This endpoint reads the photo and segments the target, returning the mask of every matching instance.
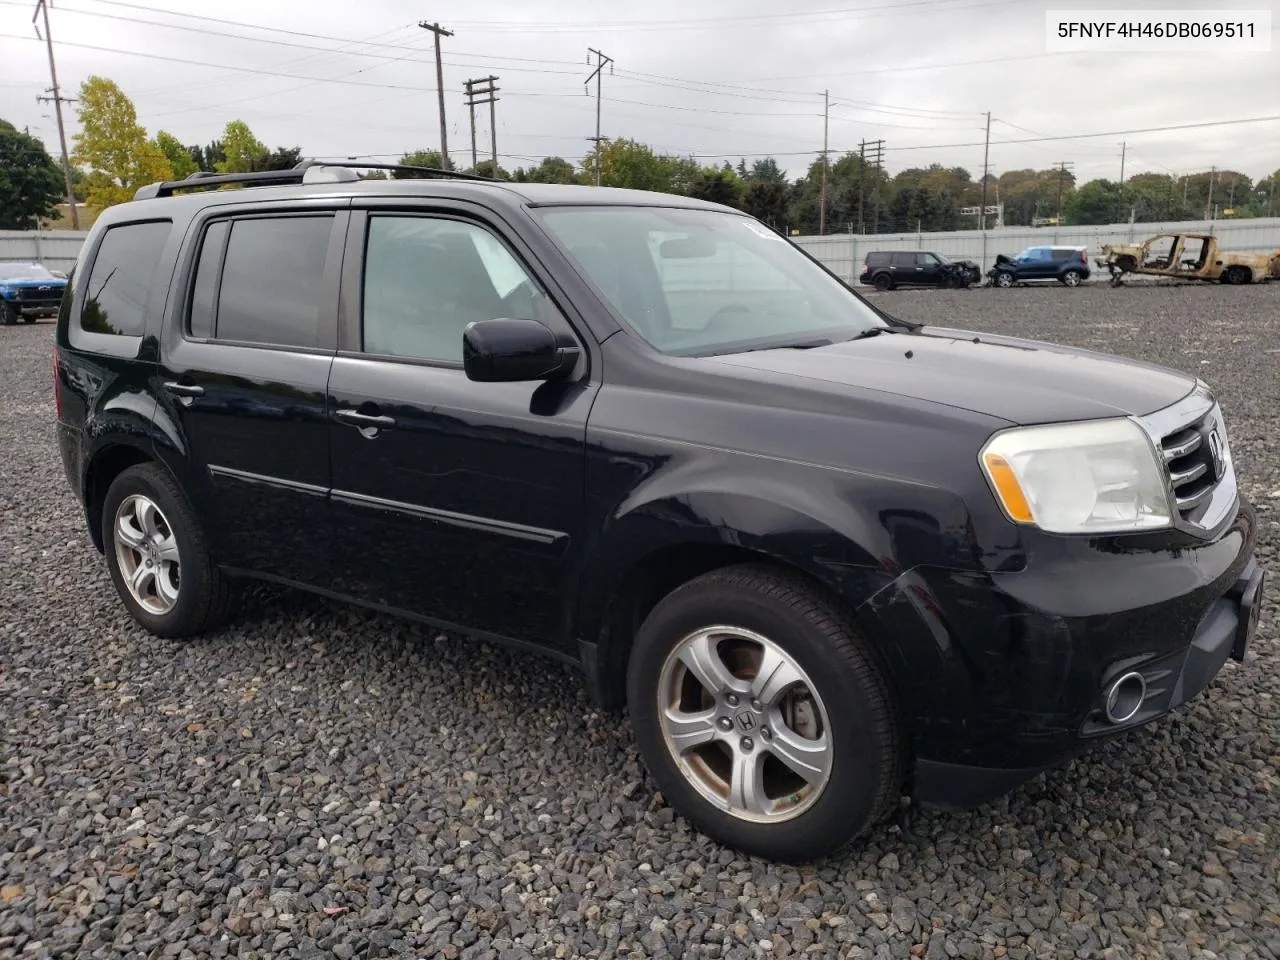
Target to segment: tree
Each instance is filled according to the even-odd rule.
[[[173,176],[178,179],[184,178],[200,169],[190,150],[186,147],[173,135],[165,131],[159,131],[156,136],[155,142],[168,161],[172,169]]]
[[[216,172],[219,164],[225,162],[226,156],[221,140],[216,140],[202,148],[198,145],[189,146],[188,149],[199,170],[207,172]]]
[[[29,229],[37,226],[38,219],[51,216],[65,189],[62,173],[38,139],[18,130],[10,123],[0,120],[0,229]]]
[[[758,181],[786,183],[786,176],[779,167],[775,159],[771,157],[755,160],[752,164],[749,173],[744,174],[744,178]]]
[[[513,175],[513,179],[519,182],[550,183],[571,184],[580,182],[579,176],[570,162],[560,157],[554,156],[545,158],[535,167],[528,169],[518,168]]]
[[[472,175],[488,178],[493,178],[493,160],[481,160],[474,167],[466,172]],[[497,179],[502,180],[512,180],[511,174],[499,165],[497,169]]]
[[[787,185],[783,182],[771,180],[760,180],[750,179],[747,184],[744,208],[749,214],[777,229],[785,226],[789,201],[789,191]]]
[[[255,170],[276,171],[294,169],[302,160],[302,147],[295,146],[290,148],[279,147],[264,156]]]
[[[442,155],[439,151],[427,149],[421,149],[404,154],[397,163],[403,165],[424,167],[441,170],[443,162]],[[423,175],[412,172],[396,171],[391,174],[394,179],[406,179],[419,178]]]
[[[727,205],[741,209],[744,205],[745,195],[744,185],[732,168],[725,169],[708,169],[701,171],[694,181],[689,192],[689,196],[711,202]]]
[[[87,202],[90,206],[102,208],[130,200],[140,187],[153,182],[173,179],[173,169],[159,146],[148,140],[145,129],[138,123],[135,107],[115,82],[93,75],[80,86],[78,114],[81,131],[75,138],[75,161],[91,169],[85,181]]]
[[[606,142],[597,149],[600,155],[601,186],[665,192],[673,192],[673,176],[676,172],[676,164],[670,157],[659,157],[650,147],[629,139],[618,139]],[[595,149],[582,160],[583,177],[594,184]],[[694,162],[694,176],[700,171]]]
[[[1115,182],[1103,179],[1095,179],[1084,184],[1064,199],[1063,212],[1069,224],[1103,224],[1117,222],[1120,218],[1121,198],[1119,185]]]
[[[221,162],[215,164],[215,169],[221,173],[245,173],[263,169],[262,165],[267,158],[268,150],[253,134],[247,124],[239,120],[233,120],[226,125],[221,142],[225,157]]]

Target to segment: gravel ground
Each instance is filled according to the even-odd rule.
[[[49,370],[50,324],[0,329],[0,541],[6,573],[0,592],[0,956],[599,957],[627,956],[949,958],[1274,958],[1280,955],[1280,655],[1273,602],[1248,662],[1227,667],[1207,695],[1156,725],[1130,734],[972,814],[919,816],[907,829],[888,828],[837,861],[799,869],[744,858],[693,833],[663,802],[641,770],[624,719],[592,710],[569,669],[306,596],[266,589],[228,630],[184,645],[150,638],[125,616],[67,490],[55,447]],[[1274,569],[1280,512],[1280,443],[1274,433],[1280,388],[1280,287],[1261,288],[1046,289],[894,292],[876,298],[907,317],[1068,342],[1158,360],[1203,374],[1224,400],[1245,490],[1262,506],[1263,557]]]

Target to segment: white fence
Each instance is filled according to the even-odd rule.
[[[0,230],[0,262],[11,261],[39,262],[51,270],[67,272],[74,264],[86,234],[80,231],[61,230],[41,232]]]
[[[926,233],[808,236],[793,239],[845,280],[856,282],[866,253],[875,250],[928,250],[947,257],[971,259],[980,263],[985,271],[999,253],[1014,255],[1029,246],[1056,244],[1087,247],[1092,260],[1103,244],[1141,241],[1162,232],[1213,233],[1225,249],[1242,252],[1268,253],[1280,250],[1280,217],[1241,220],[1195,221],[1050,227],[1006,227],[982,232],[978,230]],[[0,261],[36,261],[53,270],[70,270],[86,233],[73,231],[0,231]]]
[[[856,283],[866,254],[871,251],[927,250],[949,258],[968,258],[981,264],[984,271],[993,263],[997,254],[1015,255],[1029,246],[1051,245],[1086,246],[1091,260],[1099,254],[1102,245],[1139,242],[1163,232],[1213,233],[1224,249],[1237,252],[1270,253],[1280,250],[1280,218],[1258,219],[1040,227],[1009,227],[987,230],[985,238],[979,230],[926,233],[809,236],[792,239],[845,280]],[[1099,279],[1099,272],[1094,270],[1094,279]]]

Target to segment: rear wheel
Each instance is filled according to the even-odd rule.
[[[887,274],[882,273],[877,275],[874,279],[874,285],[876,289],[883,292],[891,290],[893,286],[892,278]]]
[[[190,505],[172,478],[158,465],[147,463],[125,469],[110,485],[102,509],[102,534],[112,581],[131,616],[155,635],[173,638],[192,636],[216,626],[225,619],[232,601],[231,587],[210,556],[203,531]]]
[[[848,619],[800,577],[754,564],[717,570],[687,583],[663,599],[648,616],[636,637],[628,672],[628,696],[635,735],[648,768],[672,806],[706,834],[746,852],[777,860],[804,861],[827,855],[863,833],[895,807],[902,789],[904,756],[896,708],[879,657]]]
[[[1061,281],[1065,286],[1072,287],[1078,286],[1082,283],[1083,277],[1082,272],[1075,270],[1068,270],[1061,276]]]

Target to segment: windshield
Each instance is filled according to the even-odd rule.
[[[55,279],[47,269],[38,264],[16,263],[0,263],[0,281],[46,280]]]
[[[540,219],[633,330],[659,351],[674,355],[703,355],[849,339],[886,324],[845,286],[764,225],[743,216],[713,211],[646,207],[577,207],[534,209]]]

